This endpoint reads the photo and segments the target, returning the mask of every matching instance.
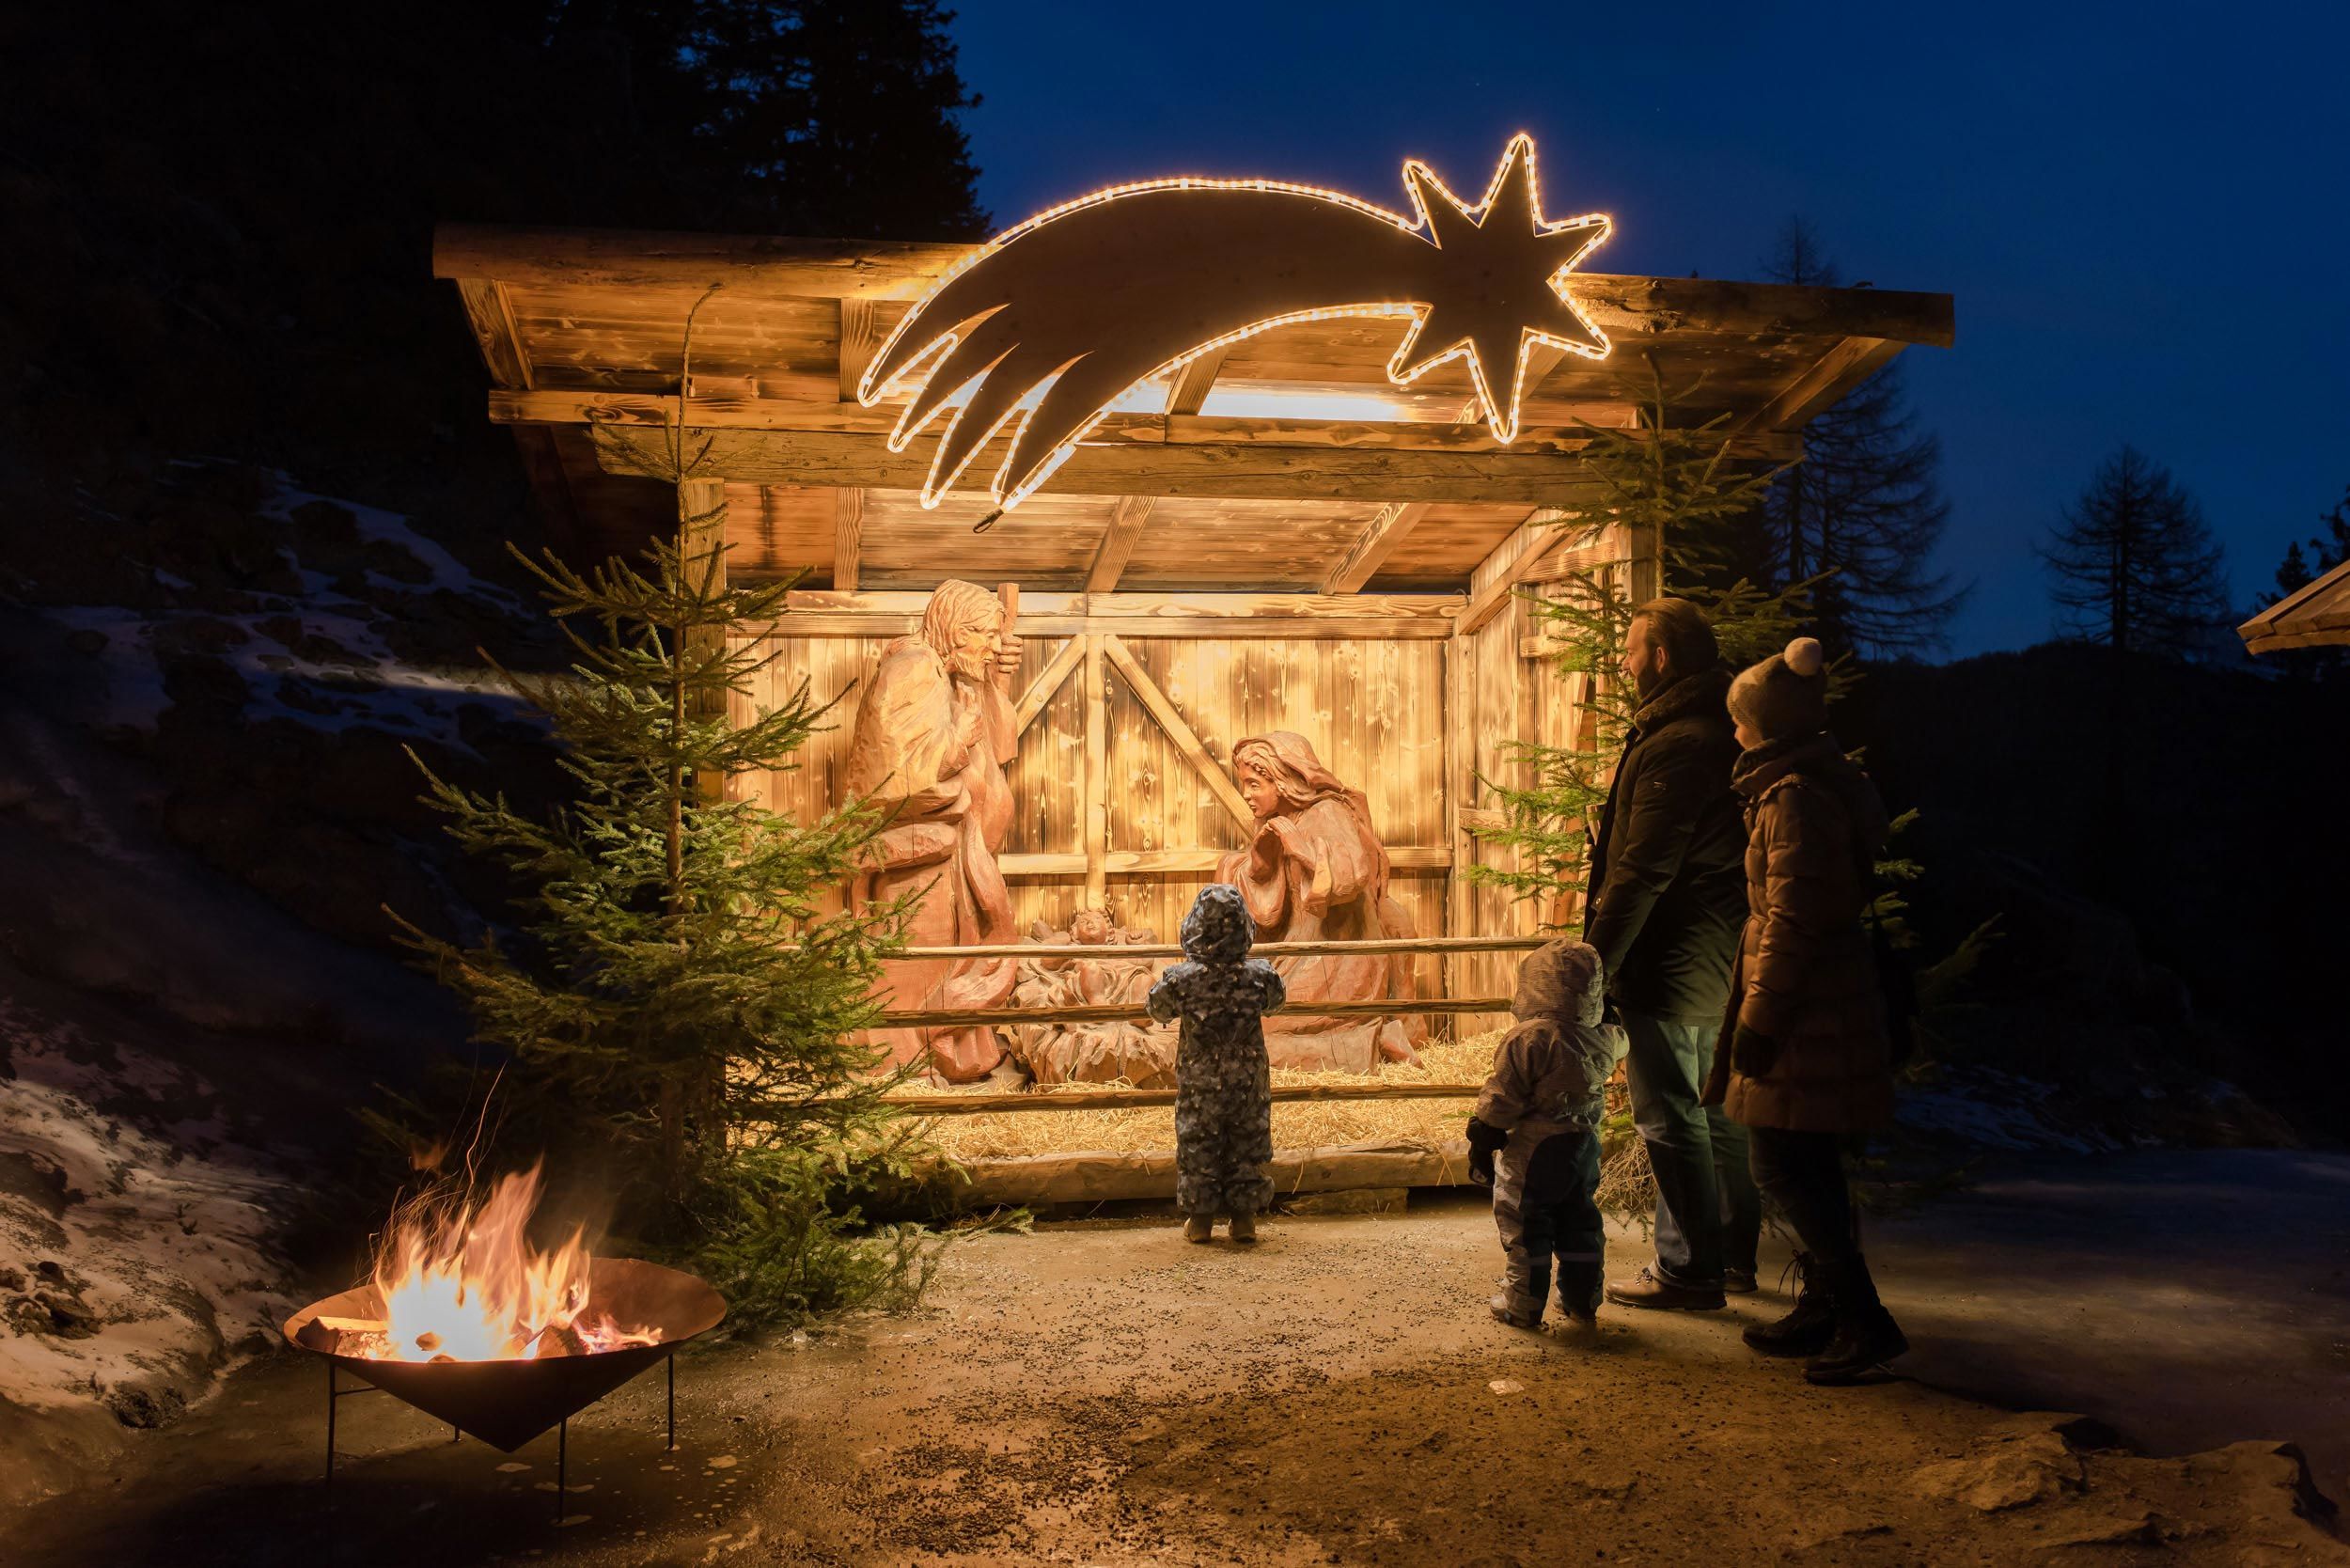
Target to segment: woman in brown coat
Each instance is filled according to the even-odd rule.
[[[1896,1323],[1881,1305],[1859,1245],[1841,1153],[1847,1139],[1890,1122],[1893,1094],[1884,1005],[1864,914],[1888,821],[1875,789],[1825,730],[1825,678],[1821,645],[1808,636],[1743,672],[1727,698],[1743,753],[1732,769],[1732,786],[1744,801],[1749,837],[1745,862],[1748,899],[1733,1004],[1708,1090],[1731,1120],[1750,1129],[1750,1166],[1756,1184],[1784,1213],[1799,1237],[1802,1283],[1794,1309],[1781,1321],[1747,1329],[1747,1342],[1765,1354],[1810,1356],[1806,1377],[1823,1385],[1856,1382],[1908,1347]]]

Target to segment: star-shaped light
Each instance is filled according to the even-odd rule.
[[[1570,353],[1599,359],[1610,352],[1608,339],[1567,294],[1559,279],[1609,235],[1611,220],[1596,213],[1550,222],[1542,215],[1533,140],[1522,133],[1510,142],[1482,200],[1473,206],[1464,202],[1422,162],[1406,164],[1404,178],[1442,261],[1433,269],[1429,297],[1387,368],[1391,381],[1406,384],[1438,363],[1464,354],[1495,440],[1510,444],[1517,433],[1530,342],[1540,339]]]

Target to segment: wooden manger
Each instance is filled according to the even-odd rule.
[[[632,552],[669,529],[739,579],[795,578],[783,616],[736,635],[779,656],[736,710],[745,719],[804,682],[844,716],[783,770],[727,786],[778,812],[820,813],[840,801],[858,682],[947,580],[1018,585],[1010,824],[997,858],[1020,931],[1097,906],[1168,938],[1223,856],[1248,844],[1254,823],[1230,772],[1235,742],[1278,729],[1305,735],[1332,773],[1363,791],[1412,929],[1413,986],[1448,1043],[1496,1027],[1520,952],[1546,917],[1470,875],[1512,853],[1475,836],[1496,817],[1488,781],[1521,776],[1510,742],[1590,743],[1590,678],[1556,672],[1528,604],[1574,573],[1599,574],[1645,598],[1658,584],[1654,541],[1612,522],[1579,459],[1594,427],[1633,430],[1657,380],[1684,392],[1677,417],[1726,421],[1736,461],[1769,465],[1800,458],[1802,428],[1910,344],[1952,341],[1949,296],[1566,272],[1552,280],[1603,349],[1528,332],[1504,421],[1496,379],[1458,353],[1401,383],[1388,372],[1420,306],[1389,303],[1226,332],[1149,372],[1075,435],[1026,496],[986,493],[1017,417],[940,494],[937,424],[901,440],[899,416],[920,382],[875,389],[865,373],[947,280],[1018,248],[448,227],[436,235],[434,274],[454,282],[489,372],[488,416],[511,430],[552,539],[576,558]],[[1040,1164],[1004,1168],[1000,1192],[1028,1200],[1171,1191],[1171,1178],[1151,1159],[1087,1152],[1081,1137]],[[1389,1073],[1352,1085],[1284,1082],[1276,1111],[1412,1105],[1454,1121],[1480,1066],[1458,1062],[1443,1084]],[[1400,1152],[1301,1155],[1283,1185],[1457,1180],[1458,1163],[1433,1138]],[[1019,1119],[1163,1115],[1166,1091],[1088,1089],[1025,1097]],[[1154,281],[1163,309],[1214,316],[1213,267]],[[892,1021],[939,1029],[1041,1011],[898,1005]],[[983,1121],[965,1092],[904,1099],[941,1126]]]

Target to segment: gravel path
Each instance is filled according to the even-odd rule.
[[[817,1341],[723,1347],[689,1356],[680,1372],[682,1450],[662,1452],[657,1373],[587,1413],[572,1434],[568,1524],[554,1525],[552,1436],[506,1457],[373,1395],[342,1403],[343,1464],[331,1513],[316,1482],[323,1383],[316,1368],[281,1358],[248,1370],[191,1419],[147,1439],[126,1473],[42,1506],[0,1538],[0,1562],[302,1564],[649,1563],[1022,1563],[2013,1562],[2060,1548],[2092,1562],[2350,1562],[2350,1549],[2294,1511],[2315,1510],[2277,1432],[2196,1457],[2154,1459],[2118,1450],[2094,1424],[2004,1412],[1907,1380],[1846,1392],[1817,1390],[1738,1345],[1739,1323],[1779,1309],[1770,1294],[1710,1317],[1609,1314],[1595,1336],[1523,1334],[1492,1324],[1481,1308],[1498,1262],[1489,1219],[1466,1204],[1442,1203],[1399,1215],[1274,1219],[1254,1249],[1183,1245],[1171,1223],[1088,1223],[979,1239],[955,1250],[920,1314],[860,1322]]]

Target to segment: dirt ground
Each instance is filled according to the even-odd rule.
[[[140,1439],[118,1475],[39,1506],[0,1535],[7,1564],[231,1564],[725,1563],[1224,1563],[1843,1562],[2350,1563],[2285,1439],[2341,1438],[2303,1429],[2336,1405],[2280,1403],[2276,1430],[2241,1430],[2241,1411],[2207,1418],[2201,1455],[2154,1459],[2122,1450],[2106,1423],[2002,1411],[1915,1379],[1829,1392],[1743,1350],[1736,1327],[1781,1306],[1770,1294],[1708,1317],[1609,1314],[1595,1337],[1512,1332],[1483,1316],[1497,1261],[1488,1216],[1457,1200],[1397,1215],[1275,1219],[1255,1249],[1185,1246],[1167,1221],[1082,1222],[976,1240],[953,1251],[929,1306],[912,1317],[867,1319],[818,1339],[713,1347],[681,1362],[679,1451],[664,1452],[658,1372],[588,1412],[574,1426],[559,1527],[552,1435],[508,1457],[373,1394],[341,1403],[341,1465],[331,1507],[318,1482],[325,1390],[319,1366],[282,1356],[247,1369],[187,1421]],[[1920,1348],[1919,1366],[1983,1377],[1984,1313],[1919,1267],[1895,1224],[1884,1235],[1888,1292],[1921,1338],[1944,1332],[1959,1350]],[[2307,1396],[2312,1370],[2281,1365],[2267,1375]],[[2108,1385],[2117,1416],[2138,1407]]]

